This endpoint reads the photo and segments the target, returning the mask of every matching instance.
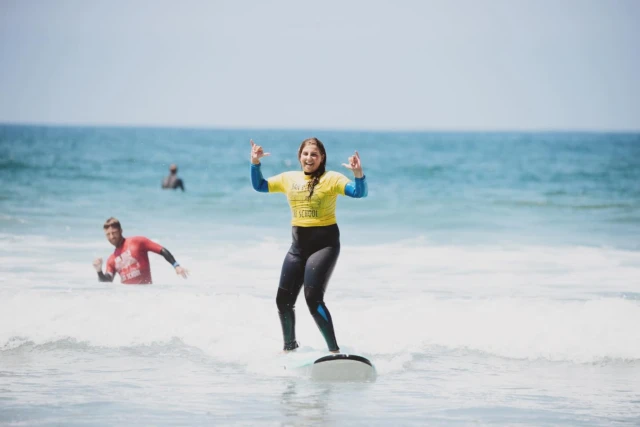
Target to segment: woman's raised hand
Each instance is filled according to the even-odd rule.
[[[354,155],[349,157],[348,161],[349,163],[348,164],[344,163],[343,162],[343,166],[347,168],[352,170],[356,178],[361,178],[364,176],[360,159],[359,155],[357,151],[356,150]]]
[[[269,154],[271,153],[265,153],[263,150],[262,146],[255,144],[252,139],[251,142],[251,162],[254,164],[259,164],[260,162],[260,158],[271,155]]]

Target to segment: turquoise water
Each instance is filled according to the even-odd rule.
[[[6,424],[83,425],[145,424],[302,425],[310,424],[389,425],[636,425],[640,420],[640,146],[640,134],[572,133],[461,133],[339,132],[316,130],[236,130],[4,126],[0,126],[0,294],[0,420]],[[262,161],[265,176],[296,168],[299,142],[311,135],[320,138],[327,148],[329,169],[351,173],[340,165],[358,149],[370,187],[367,199],[339,198],[338,216],[343,246],[327,295],[341,349],[371,358],[379,374],[374,384],[315,383],[303,372],[282,369],[293,361],[280,354],[281,340],[275,305],[277,278],[290,238],[290,215],[284,196],[256,193],[248,181],[250,138],[273,154]],[[125,236],[144,235],[166,246],[192,274],[187,281],[177,277],[161,257],[151,257],[155,285],[146,288],[98,283],[90,262],[113,252],[102,231],[103,221],[113,215],[122,221]],[[297,309],[302,359],[322,355],[326,348],[303,303]],[[177,164],[187,192],[160,190],[170,163]]]
[[[549,241],[638,248],[640,225],[640,135],[555,133],[539,134],[498,133],[494,134],[325,132],[303,131],[140,129],[114,128],[61,128],[6,126],[0,127],[1,172],[5,185],[0,191],[4,211],[0,228],[32,233],[51,232],[52,227],[68,227],[83,234],[92,232],[104,217],[113,215],[134,226],[143,222],[162,228],[177,221],[195,231],[250,227],[259,219],[262,229],[281,230],[289,221],[287,209],[279,198],[256,195],[247,183],[248,138],[253,138],[273,153],[265,162],[265,174],[275,174],[295,167],[298,142],[312,134],[326,142],[329,168],[349,173],[341,165],[354,150],[359,150],[371,185],[371,196],[365,204],[343,199],[340,220],[351,232],[375,241],[420,235],[431,240],[456,242],[534,239],[542,243]],[[187,194],[168,194],[159,190],[159,182],[174,161],[188,186]]]

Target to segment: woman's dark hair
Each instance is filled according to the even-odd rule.
[[[319,139],[313,137],[304,140],[301,145],[298,151],[298,160],[300,160],[300,157],[304,148],[309,145],[315,145],[323,156],[321,163],[317,169],[311,175],[312,178],[309,184],[309,194],[308,199],[310,200],[313,194],[315,186],[317,185],[321,177],[325,172],[326,161],[327,157],[325,148],[323,144]]]

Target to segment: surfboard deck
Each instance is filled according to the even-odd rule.
[[[325,356],[319,358],[314,361],[311,367],[311,378],[320,381],[375,381],[377,374],[374,366],[369,359],[358,355],[338,353]]]

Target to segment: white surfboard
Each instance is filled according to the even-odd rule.
[[[344,354],[333,354],[319,358],[313,364],[311,368],[311,378],[320,381],[374,381],[377,375],[375,368],[371,362],[366,358],[358,355]]]

